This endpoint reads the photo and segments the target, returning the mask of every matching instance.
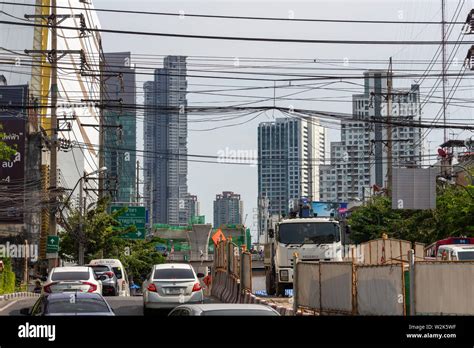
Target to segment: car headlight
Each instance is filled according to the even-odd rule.
[[[288,281],[289,279],[289,271],[287,270],[280,270],[280,280],[283,281]]]

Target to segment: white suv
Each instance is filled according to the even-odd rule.
[[[198,278],[202,278],[204,274],[196,274],[192,266],[188,264],[172,263],[154,265],[152,271],[143,284],[143,292],[144,314],[149,314],[150,309],[171,309],[183,303],[202,303],[204,299],[202,288]]]
[[[55,267],[50,272],[47,280],[43,287],[44,294],[46,293],[76,292],[76,291],[102,294],[102,284],[95,274],[91,267],[76,266],[74,267]]]

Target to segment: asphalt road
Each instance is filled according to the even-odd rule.
[[[116,296],[118,297],[107,296],[105,298],[118,316],[139,316],[143,315],[143,300],[141,296],[126,297]],[[37,298],[23,298],[13,301],[12,300],[6,301],[0,301],[0,316],[11,316],[20,315],[20,310],[26,307],[31,308],[34,304]],[[207,296],[204,303],[215,303],[219,301]]]

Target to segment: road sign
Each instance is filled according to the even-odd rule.
[[[47,238],[47,248],[46,252],[49,253],[57,253],[59,250],[59,238],[60,237],[56,236],[49,235]]]
[[[132,226],[136,226],[136,232],[131,232],[123,235],[122,237],[126,239],[145,239],[146,231],[145,227],[146,221],[146,211],[145,207],[131,206],[127,206],[128,210],[117,217],[117,219],[121,224],[121,228],[126,228]],[[111,212],[113,213],[125,207],[123,206],[111,206]]]

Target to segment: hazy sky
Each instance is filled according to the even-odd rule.
[[[335,69],[359,69],[341,72],[361,75],[365,68],[387,68],[387,64],[352,63],[357,60],[388,60],[391,55],[395,61],[394,69],[414,69],[421,73],[427,68],[428,64],[397,64],[397,60],[432,59],[438,46],[340,45],[224,41],[103,34],[104,51],[130,51],[134,54],[240,57],[331,59],[338,61],[324,64],[316,62],[311,67]],[[212,35],[312,39],[373,40],[439,40],[441,31],[439,25],[405,25],[280,22],[219,19],[121,14],[109,14],[99,12],[102,28],[173,33]],[[441,20],[441,1],[207,1],[171,1],[149,0],[120,1],[94,0],[95,8],[106,8],[184,13],[215,14],[247,16],[308,18],[431,21]],[[253,212],[257,204],[257,166],[194,163],[190,162],[188,178],[189,192],[197,195],[201,204],[201,213],[205,215],[208,222],[212,222],[212,206],[215,194],[227,190],[241,193],[247,217],[246,224],[251,226],[254,221]],[[216,122],[196,123],[196,116],[190,116],[188,150],[190,154],[218,155],[219,151],[232,150],[247,150],[256,154],[258,123],[281,115],[271,112],[244,124],[210,131],[202,131],[216,126]],[[313,98],[326,99],[317,101],[289,100],[277,101],[277,105],[338,112],[351,112],[351,94],[362,92],[362,86],[337,82],[331,85],[334,90],[312,90],[294,96],[301,99]],[[232,92],[236,95],[249,94],[243,98],[192,93],[188,94],[189,106],[208,105],[227,105],[213,103],[227,100],[234,104],[251,100],[250,96],[273,97],[273,87],[259,92]],[[188,78],[189,91],[217,89],[216,85],[249,86],[273,86],[273,82],[222,80]],[[450,20],[458,3],[463,5],[458,20],[463,22],[472,5],[470,1],[447,1],[447,16]],[[449,118],[473,121],[472,109],[464,107],[449,107]],[[472,98],[472,79],[464,77],[455,97]],[[132,62],[138,66],[160,67],[162,58],[138,57]],[[459,65],[451,67],[454,73],[458,71],[470,46],[465,44],[450,58],[456,58]],[[431,119],[439,112],[440,104],[429,103],[423,108],[423,119]],[[442,141],[442,131],[431,131],[428,137],[431,153]],[[153,78],[151,69],[148,76],[138,75],[138,96],[141,103],[142,83]],[[408,87],[415,79],[395,79],[395,88]],[[435,80],[427,78],[422,85],[422,101]],[[330,124],[329,139],[335,141],[339,139],[339,132],[336,125]],[[138,123],[138,148],[143,148],[142,117]],[[451,40],[457,40],[461,25],[453,29]],[[276,89],[277,96],[295,92],[288,89]],[[437,89],[433,101],[440,102],[441,89]],[[316,70],[308,73],[334,73],[338,71]],[[241,66],[221,68],[225,70],[239,70]],[[458,134],[453,137],[467,138],[468,133]],[[198,69],[195,60],[189,68]],[[272,105],[271,101],[257,105]],[[224,124],[233,124],[241,120],[235,120]],[[448,87],[448,91],[452,87],[453,79]],[[336,102],[326,98],[337,98]],[[434,69],[439,72],[439,64]],[[355,80],[359,85],[362,80]]]

